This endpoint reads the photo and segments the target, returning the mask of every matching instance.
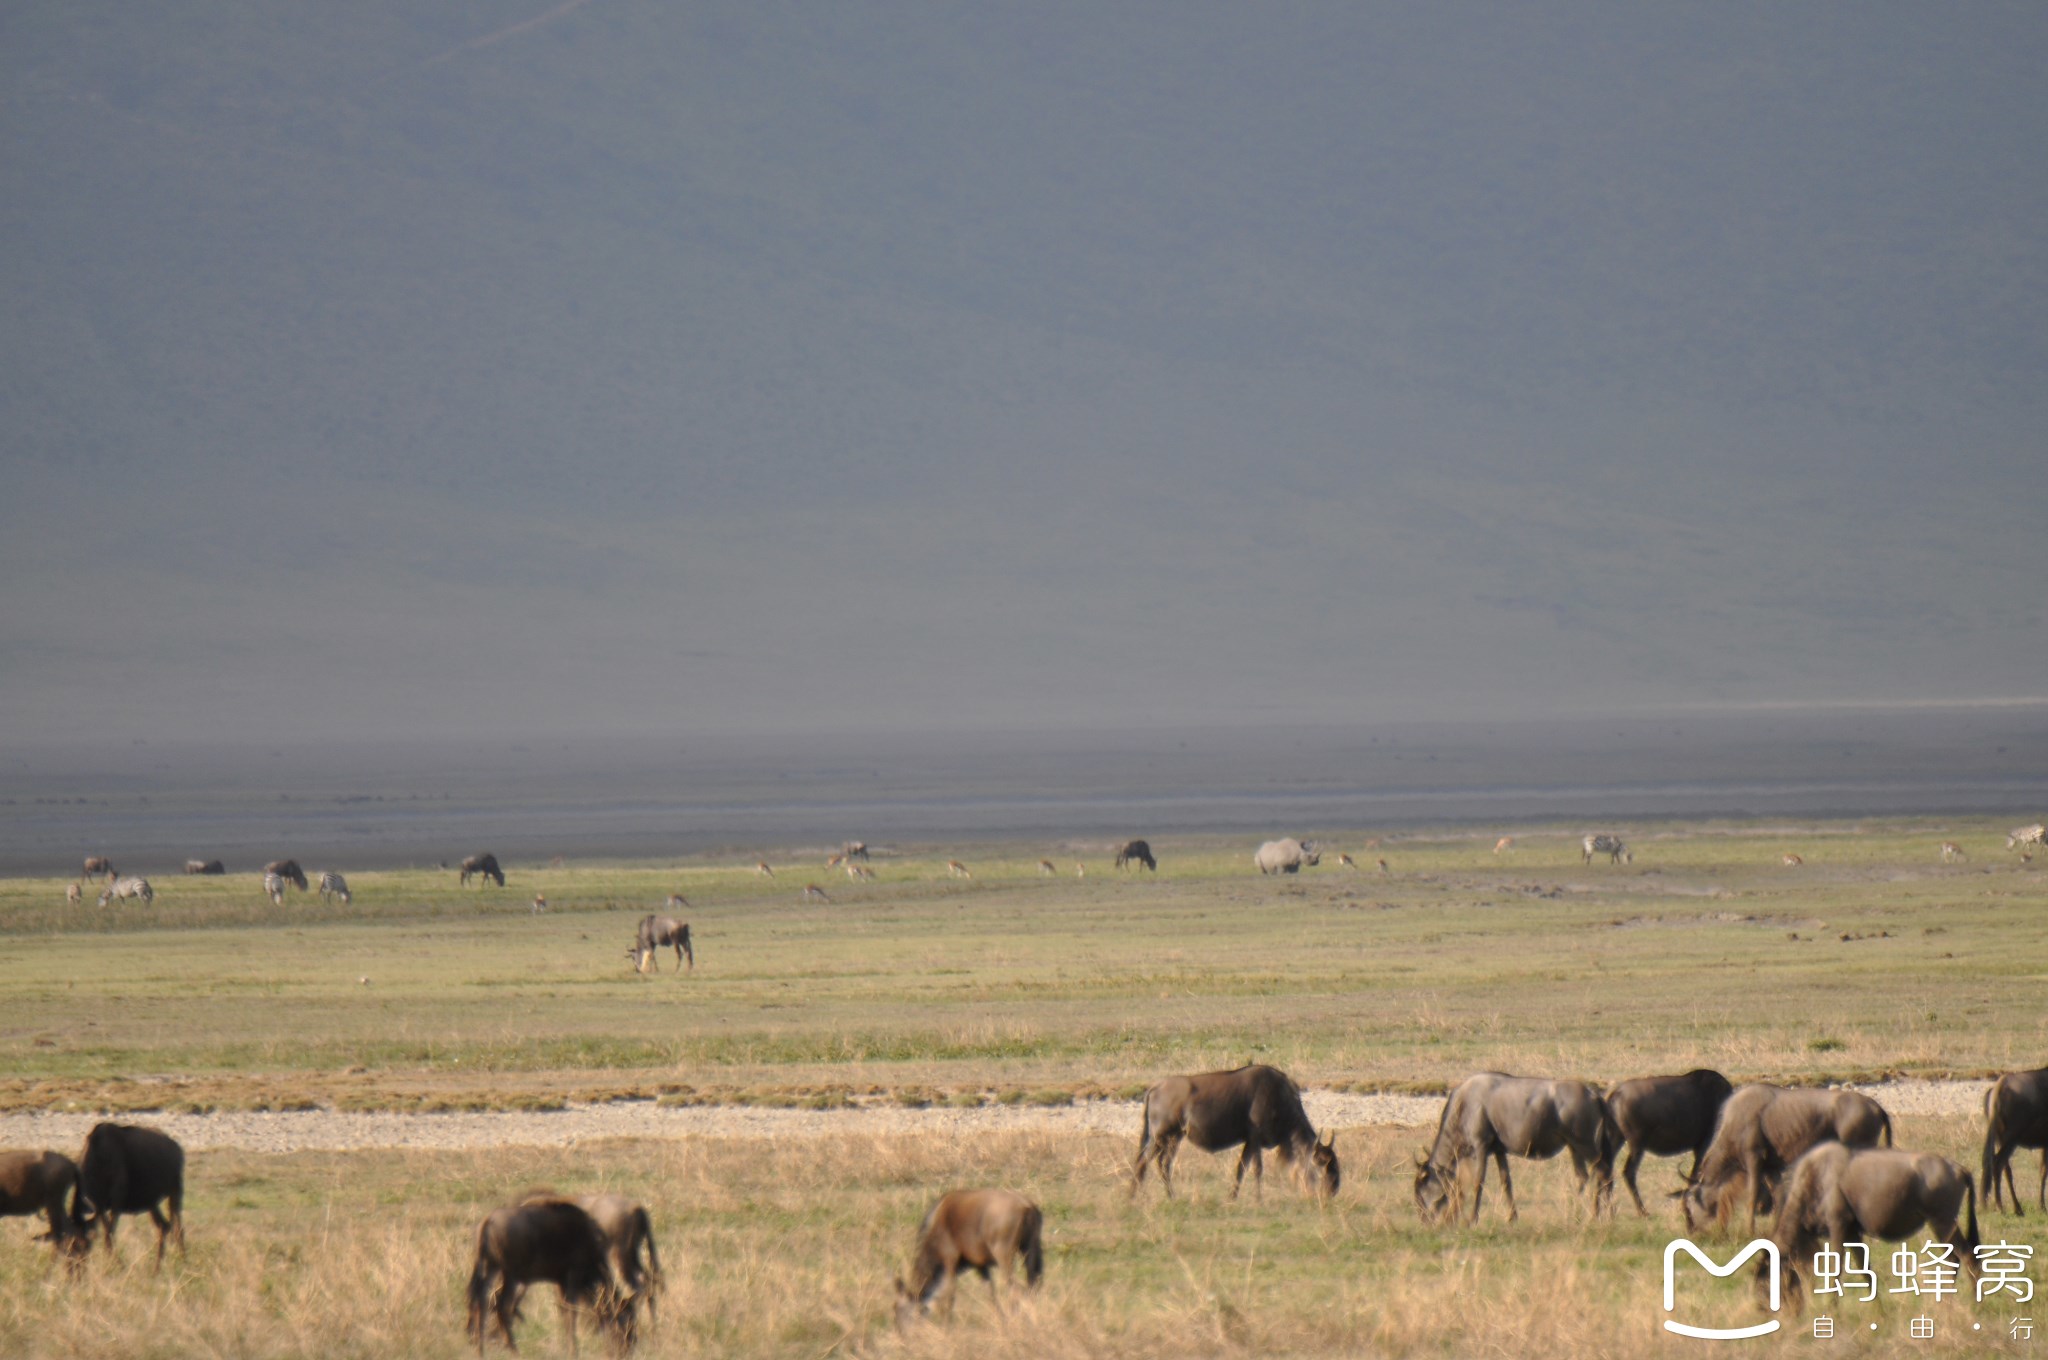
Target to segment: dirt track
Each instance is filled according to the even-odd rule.
[[[913,1109],[886,1105],[819,1111],[724,1106],[663,1108],[644,1101],[570,1107],[564,1111],[419,1114],[318,1111],[148,1115],[135,1120],[160,1128],[191,1149],[232,1148],[268,1153],[386,1148],[453,1149],[505,1146],[567,1146],[595,1140],[630,1138],[807,1138],[928,1133],[955,1136],[979,1133],[1046,1130],[1135,1136],[1141,1119],[1136,1101],[1090,1101],[1067,1107],[986,1106],[970,1109]],[[1304,1094],[1309,1115],[1321,1130],[1368,1126],[1421,1127],[1435,1123],[1443,1104],[1438,1097],[1310,1092]],[[1864,1088],[1896,1115],[1978,1115],[1987,1083],[1976,1081],[1906,1081]],[[69,1148],[80,1144],[100,1115],[38,1112],[0,1115],[0,1146]]]

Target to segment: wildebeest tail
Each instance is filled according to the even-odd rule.
[[[487,1224],[479,1229],[476,1259],[466,1290],[467,1304],[467,1317],[466,1332],[476,1338],[481,1351],[491,1305],[491,1285],[495,1270],[486,1242]]]
[[[1025,1212],[1023,1227],[1023,1257],[1027,1287],[1035,1287],[1039,1284],[1043,1270],[1042,1229],[1044,1216],[1039,1208],[1032,1206]]]
[[[1881,1126],[1881,1146],[1889,1148],[1894,1145],[1892,1122],[1889,1112],[1884,1110],[1880,1106]]]
[[[1988,1089],[1985,1098],[1986,1132],[1982,1155],[1982,1178],[1991,1202],[1998,1202],[2001,1194],[2000,1180],[1995,1169],[1996,1149],[2002,1122],[1999,1106],[2003,1083],[2002,1079]]]

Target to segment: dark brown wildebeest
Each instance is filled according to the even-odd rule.
[[[293,884],[301,891],[310,891],[310,885],[306,874],[295,859],[283,859],[265,864],[263,871],[265,875],[274,875]]]
[[[188,875],[224,875],[226,871],[223,863],[220,859],[206,860],[189,859],[184,865],[184,873]]]
[[[1262,1197],[1264,1150],[1270,1148],[1320,1197],[1336,1195],[1341,1175],[1333,1139],[1319,1141],[1303,1107],[1298,1088],[1287,1075],[1270,1066],[1252,1065],[1229,1071],[1170,1077],[1147,1090],[1131,1195],[1135,1196],[1151,1163],[1156,1162],[1167,1197],[1172,1197],[1171,1170],[1181,1140],[1214,1153],[1242,1145],[1230,1197],[1237,1198],[1246,1169],[1251,1169]]]
[[[538,1189],[522,1197],[521,1204],[567,1197],[589,1214],[605,1238],[614,1275],[631,1308],[644,1300],[647,1306],[650,1323],[656,1322],[656,1297],[665,1283],[647,1209],[627,1195],[611,1192],[566,1196],[549,1189]]]
[[[83,859],[83,874],[87,879],[100,878],[112,879],[115,875],[115,870],[109,858],[98,856],[89,856]]]
[[[48,1238],[60,1253],[75,1257],[89,1253],[91,1241],[79,1201],[80,1170],[71,1159],[53,1151],[0,1150],[0,1217],[45,1215],[49,1226]]]
[[[80,1196],[86,1226],[100,1225],[105,1243],[110,1253],[120,1214],[147,1211],[160,1232],[155,1260],[160,1270],[167,1239],[174,1234],[182,1254],[185,1247],[182,1206],[184,1151],[176,1141],[154,1128],[101,1122],[89,1132],[80,1164]],[[159,1210],[159,1203],[167,1206],[168,1214]]]
[[[1718,1071],[1699,1069],[1680,1075],[1645,1077],[1619,1082],[1606,1093],[1605,1106],[1628,1152],[1621,1174],[1640,1214],[1648,1216],[1636,1182],[1644,1155],[1675,1156],[1691,1151],[1694,1160],[1685,1177],[1690,1185],[1712,1140],[1720,1109],[1733,1091],[1732,1083]]]
[[[1795,1313],[1801,1308],[1801,1272],[1821,1244],[1834,1248],[1869,1237],[1893,1242],[1919,1236],[1923,1230],[1952,1248],[1951,1264],[1977,1275],[1979,1238],[1974,1187],[1969,1171],[1947,1157],[1889,1149],[1854,1149],[1832,1141],[1810,1149],[1789,1168],[1770,1238],[1778,1248],[1779,1282]],[[1760,1298],[1768,1299],[1770,1276],[1769,1259],[1759,1259],[1757,1285]]]
[[[459,883],[466,887],[473,875],[493,882],[500,887],[505,887],[505,877],[494,854],[486,853],[468,857],[461,861]]]
[[[619,1288],[610,1264],[608,1243],[601,1228],[583,1207],[565,1198],[530,1199],[492,1212],[479,1227],[474,1267],[467,1288],[468,1311],[467,1326],[482,1356],[492,1315],[507,1346],[517,1351],[511,1329],[526,1285],[548,1281],[558,1285],[572,1355],[577,1353],[576,1325],[579,1308],[590,1305],[600,1329],[610,1331],[620,1349],[630,1349],[634,1339],[634,1311],[629,1297]]]
[[[1713,1139],[1688,1188],[1678,1193],[1689,1230],[1726,1221],[1736,1192],[1747,1187],[1749,1204],[1748,1226],[1753,1236],[1757,1212],[1768,1211],[1776,1183],[1790,1164],[1819,1143],[1838,1142],[1851,1147],[1891,1146],[1892,1128],[1889,1114],[1872,1098],[1846,1089],[1819,1090],[1755,1083],[1738,1087],[1723,1105]]]
[[[1480,1073],[1464,1079],[1448,1098],[1431,1151],[1416,1158],[1415,1201],[1425,1221],[1454,1216],[1466,1198],[1466,1165],[1474,1166],[1468,1223],[1478,1222],[1488,1157],[1496,1160],[1510,1223],[1517,1218],[1508,1163],[1509,1155],[1543,1161],[1569,1149],[1579,1192],[1584,1193],[1592,1169],[1594,1213],[1612,1189],[1612,1167],[1620,1136],[1597,1090],[1583,1082]]]
[[[1027,1287],[1037,1288],[1043,1273],[1043,1216],[1038,1206],[1024,1196],[1002,1188],[949,1191],[929,1211],[921,1224],[910,1284],[899,1277],[895,1282],[897,1301],[896,1317],[899,1328],[932,1309],[935,1300],[942,1297],[947,1316],[951,1315],[957,1277],[963,1268],[975,1271],[989,1284],[992,1301],[999,1314],[1003,1311],[993,1272],[1000,1268],[1006,1283],[1013,1282],[1016,1262],[1023,1262]]]
[[[694,956],[688,923],[672,918],[650,914],[641,919],[637,928],[635,945],[627,952],[638,972],[646,972],[651,964],[657,972],[656,950],[666,947],[675,947],[678,969],[682,972],[686,958],[690,969],[694,970]]]
[[[1148,870],[1156,871],[1157,862],[1147,841],[1141,839],[1128,841],[1119,848],[1114,865],[1121,870],[1130,864],[1141,864]]]
[[[2017,1148],[2042,1149],[2041,1182],[2037,1198],[2043,1211],[2048,1213],[2048,1068],[2003,1073],[1986,1092],[1985,1105],[1987,1124],[1983,1154],[1982,1173],[1987,1205],[2003,1207],[2006,1191],[2010,1190],[2011,1212],[2023,1216],[2023,1209],[2010,1166]]]

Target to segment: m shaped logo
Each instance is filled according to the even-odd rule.
[[[1676,1239],[1667,1244],[1663,1259],[1663,1291],[1664,1309],[1667,1313],[1675,1311],[1675,1286],[1674,1265],[1681,1250],[1688,1254],[1711,1275],[1722,1279],[1732,1274],[1759,1252],[1765,1255],[1769,1281],[1768,1292],[1769,1311],[1778,1312],[1781,1301],[1780,1258],[1776,1244],[1768,1239],[1753,1239],[1725,1265],[1718,1265],[1689,1239]],[[1663,1323],[1664,1329],[1675,1334],[1702,1339],[1729,1340],[1762,1336],[1778,1330],[1783,1324],[1777,1319],[1739,1328],[1705,1328],[1667,1319]]]

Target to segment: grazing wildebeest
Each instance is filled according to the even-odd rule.
[[[1732,1196],[1746,1185],[1749,1203],[1748,1225],[1753,1235],[1757,1212],[1768,1210],[1774,1189],[1785,1168],[1816,1144],[1833,1141],[1852,1147],[1891,1146],[1891,1117],[1873,1098],[1845,1089],[1820,1090],[1755,1083],[1738,1087],[1723,1105],[1712,1140],[1689,1185],[1679,1196],[1689,1230],[1726,1220],[1732,1207]]]
[[[629,1308],[645,1300],[651,1322],[657,1322],[656,1301],[664,1280],[648,1211],[641,1203],[624,1194],[609,1192],[564,1196],[550,1189],[537,1189],[522,1197],[521,1204],[566,1197],[587,1212],[604,1236],[615,1279],[626,1296]]]
[[[2048,827],[2038,823],[2029,826],[2017,827],[2008,832],[2006,845],[2008,849],[2029,845],[2041,846],[2048,843]],[[90,864],[88,860],[88,873],[90,873]]]
[[[88,856],[83,861],[83,872],[86,879],[115,877],[115,870],[109,858],[99,856]]]
[[[558,1285],[572,1355],[577,1353],[576,1325],[579,1308],[589,1304],[601,1330],[609,1330],[620,1348],[629,1349],[634,1339],[634,1313],[630,1297],[620,1289],[610,1265],[609,1243],[597,1222],[578,1204],[562,1197],[530,1200],[493,1211],[479,1227],[474,1267],[467,1288],[469,1333],[476,1338],[479,1356],[483,1354],[491,1317],[495,1316],[500,1334],[510,1350],[517,1349],[511,1330],[525,1286],[544,1281]]]
[[[2048,1068],[2003,1073],[1985,1093],[1986,1128],[1982,1172],[1987,1205],[2002,1206],[2009,1189],[2013,1214],[2023,1216],[2023,1209],[2010,1164],[2018,1148],[2042,1149],[2041,1181],[2037,1198],[2043,1211],[2048,1213]]]
[[[1597,1090],[1583,1082],[1480,1073],[1464,1079],[1448,1098],[1431,1151],[1417,1155],[1414,1199],[1424,1219],[1432,1221],[1453,1215],[1466,1198],[1465,1165],[1475,1166],[1468,1222],[1478,1222],[1488,1158],[1496,1160],[1510,1223],[1517,1218],[1508,1163],[1510,1155],[1541,1161],[1569,1149],[1578,1189],[1583,1194],[1592,1170],[1595,1214],[1612,1188],[1612,1167],[1620,1136]]]
[[[863,841],[850,841],[843,844],[840,854],[845,859],[859,859],[865,861],[869,859],[869,849],[867,843]]]
[[[83,899],[83,891],[79,883],[73,882],[67,885],[66,899],[68,904],[75,905],[81,904]]]
[[[139,899],[146,904],[153,903],[154,891],[147,879],[139,877],[121,877],[113,880],[104,888],[97,903],[104,908],[110,900]]]
[[[1610,834],[1589,834],[1582,839],[1582,863],[1589,864],[1596,854],[1607,854],[1611,864],[1632,863],[1632,853],[1622,837]]]
[[[1131,864],[1141,864],[1148,870],[1156,871],[1157,865],[1156,859],[1147,841],[1140,839],[1127,841],[1118,849],[1114,866],[1121,869]]]
[[[1006,1283],[1013,1282],[1016,1262],[1023,1261],[1027,1288],[1037,1288],[1043,1273],[1043,1217],[1039,1208],[1026,1197],[1003,1188],[949,1191],[929,1210],[920,1227],[910,1285],[897,1278],[897,1326],[904,1327],[916,1316],[929,1312],[940,1295],[950,1317],[957,1278],[963,1268],[975,1271],[989,1284],[992,1302],[1000,1314],[1003,1310],[993,1273],[1000,1268]]]
[[[224,863],[218,859],[209,861],[189,858],[184,864],[184,873],[189,876],[196,875],[225,875]]]
[[[1822,1244],[1834,1248],[1869,1237],[1901,1242],[1927,1231],[1929,1238],[1950,1245],[1954,1266],[1978,1274],[1976,1249],[1979,1243],[1975,1189],[1969,1171],[1944,1156],[1891,1149],[1850,1148],[1839,1143],[1823,1143],[1804,1153],[1789,1169],[1770,1236],[1778,1249],[1780,1285],[1796,1314],[1801,1303],[1801,1272]],[[1759,1297],[1768,1299],[1770,1272],[1768,1258],[1759,1260],[1757,1282]]]
[[[1279,873],[1295,874],[1305,865],[1313,866],[1319,864],[1319,855],[1314,842],[1288,838],[1263,843],[1255,853],[1255,863],[1263,876]]]
[[[1720,1110],[1734,1089],[1728,1079],[1716,1070],[1698,1069],[1681,1075],[1643,1077],[1617,1083],[1604,1097],[1608,1112],[1628,1153],[1621,1174],[1640,1214],[1648,1215],[1637,1186],[1638,1169],[1645,1155],[1672,1156],[1693,1153],[1692,1167],[1685,1175],[1690,1184],[1712,1140]]]
[[[262,889],[275,905],[282,905],[288,881],[276,873],[264,873],[262,880]]]
[[[470,856],[461,861],[459,868],[459,885],[466,886],[473,876],[480,876],[484,880],[492,881],[499,887],[505,886],[505,877],[493,853]]]
[[[79,1198],[79,1168],[71,1159],[53,1151],[0,1150],[0,1217],[45,1215],[49,1226],[48,1236],[61,1254],[78,1255],[90,1251],[90,1235],[82,1219]]]
[[[330,901],[337,898],[344,904],[351,904],[352,895],[344,876],[336,871],[323,871],[318,874],[319,893],[323,898]]]
[[[682,971],[686,958],[690,969],[694,969],[694,953],[688,924],[677,919],[649,914],[638,923],[635,946],[627,953],[634,961],[636,972],[646,972],[650,965],[658,972],[657,949],[674,946],[677,957],[677,971]]]
[[[264,866],[263,872],[267,875],[273,874],[294,885],[301,891],[310,891],[310,885],[306,874],[296,860],[285,859],[271,862]]]
[[[1167,1197],[1171,1198],[1171,1168],[1183,1138],[1202,1150],[1216,1152],[1242,1145],[1230,1197],[1236,1198],[1248,1168],[1262,1197],[1264,1149],[1271,1148],[1319,1197],[1335,1196],[1342,1176],[1332,1138],[1319,1141],[1303,1107],[1298,1089],[1287,1075],[1270,1066],[1252,1065],[1229,1071],[1169,1077],[1146,1091],[1140,1144],[1133,1170],[1132,1197],[1142,1184],[1149,1164],[1156,1162]]]
[[[120,1214],[147,1211],[159,1230],[156,1261],[160,1269],[167,1239],[174,1234],[182,1254],[185,1244],[182,1210],[184,1151],[175,1140],[154,1128],[103,1122],[90,1130],[80,1162],[80,1198],[85,1226],[100,1225],[109,1252]],[[167,1206],[168,1214],[159,1210],[159,1203]]]

